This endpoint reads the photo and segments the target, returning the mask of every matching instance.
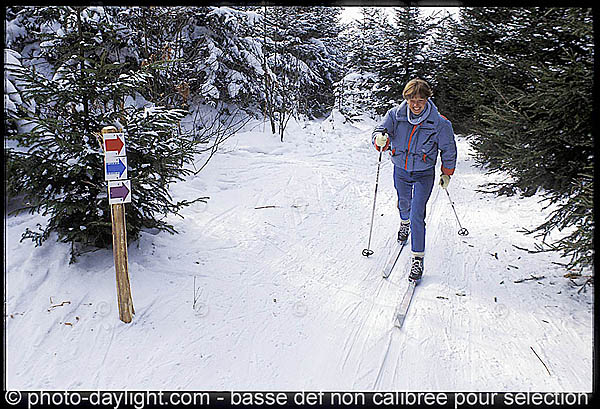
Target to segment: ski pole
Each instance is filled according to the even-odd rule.
[[[378,186],[378,181],[379,177],[381,160],[382,158],[383,148],[381,148],[379,154],[378,164],[377,169],[375,189],[373,205],[371,218],[371,222],[369,235],[368,244],[367,248],[362,250],[362,255],[368,257],[374,253],[370,248],[371,238],[375,211],[376,205],[376,201]]]
[[[447,189],[444,189],[446,192],[451,205],[458,223],[460,228],[458,232],[459,235],[463,236],[467,236],[469,233],[467,229],[462,227],[462,226],[459,219],[453,202]]]

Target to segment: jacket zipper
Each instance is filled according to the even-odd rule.
[[[408,157],[409,157],[411,142],[413,136],[417,128],[420,124],[416,124],[418,125],[414,125],[410,135],[409,138],[408,145],[405,162],[405,170],[407,170]]]

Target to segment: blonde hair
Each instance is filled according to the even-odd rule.
[[[406,85],[403,91],[402,96],[407,100],[416,97],[421,97],[426,99],[432,97],[433,93],[428,83],[422,79],[416,78],[409,81]]]

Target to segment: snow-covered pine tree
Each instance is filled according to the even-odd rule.
[[[14,139],[18,133],[18,118],[27,114],[27,101],[23,101],[21,90],[22,85],[15,77],[15,72],[23,69],[21,61],[22,57],[19,53],[9,48],[5,48],[4,53],[4,65],[5,80],[4,95],[5,149],[4,153],[5,189],[5,208],[9,209],[8,202],[9,198],[14,198],[18,196],[21,189],[21,182],[14,175],[13,163],[10,159],[9,152],[10,145],[7,141]]]
[[[345,118],[351,120],[365,114],[374,119],[377,115],[374,109],[374,101],[373,92],[377,83],[377,77],[376,73],[366,72],[362,74],[353,71],[349,73],[338,82],[335,85],[336,102],[335,107],[343,114]]]
[[[524,9],[498,7],[490,8],[478,7],[472,8],[466,7],[460,9],[459,18],[460,24],[456,26],[456,48],[451,61],[455,74],[448,76],[447,84],[453,97],[454,103],[454,109],[459,109],[460,116],[455,114],[453,124],[459,129],[466,133],[472,133],[479,122],[481,110],[491,105],[498,97],[498,93],[494,91],[492,83],[510,87],[520,88],[525,81],[524,76],[507,60],[512,55],[516,55],[527,46],[515,38],[514,16],[525,11]]]
[[[423,16],[423,12],[417,7],[399,7],[394,9],[394,27],[385,31],[385,54],[378,57],[377,62],[377,70],[379,77],[378,89],[374,92],[377,99],[377,111],[382,114],[396,104],[400,103],[403,99],[402,94],[404,87],[409,80],[418,77],[431,82],[432,77],[428,60],[430,51],[427,46],[429,38],[437,25],[435,16]]]
[[[23,105],[23,101],[19,91],[21,87],[19,83],[14,77],[13,72],[16,69],[22,68],[21,55],[16,49],[20,49],[21,45],[22,37],[25,31],[19,18],[19,7],[7,7],[6,12],[5,28],[4,61],[5,84],[4,89],[4,102],[5,132],[13,135],[16,131],[15,123],[9,119],[14,118]]]
[[[311,7],[294,7],[293,12],[292,29],[290,34],[298,38],[300,42],[290,50],[293,55],[305,63],[307,68],[311,72],[301,72],[301,83],[298,108],[299,113],[314,117],[321,116],[331,109],[334,101],[333,84],[341,78],[342,68],[344,61],[340,36],[341,27],[339,21],[340,7],[333,7],[313,6]]]
[[[111,11],[130,32],[129,38],[137,40],[131,47],[138,55],[137,67],[142,65],[153,71],[155,78],[144,96],[147,100],[159,105],[178,105],[186,108],[194,104],[234,104],[252,114],[257,110],[257,102],[260,98],[260,78],[263,74],[261,65],[257,58],[261,56],[260,43],[249,34],[260,18],[256,13],[228,7],[187,7],[110,7]]]
[[[392,29],[388,16],[383,9],[372,7],[362,7],[360,17],[356,20],[351,22],[340,35],[345,45],[346,60],[344,66],[344,77],[335,84],[336,106],[348,119],[365,113],[372,116],[376,115],[374,108],[376,101],[374,95],[378,82],[378,61],[385,59],[388,49],[385,45],[385,40]]]
[[[458,46],[456,35],[456,30],[459,24],[455,16],[445,11],[432,14],[437,23],[428,36],[427,69],[427,78],[434,91],[434,101],[440,112],[451,120],[455,133],[463,133],[466,129],[462,127],[465,115],[463,106],[456,103],[457,95],[462,91],[454,86],[461,83],[459,64],[465,64],[465,58],[457,50]],[[465,66],[471,65],[469,60]]]
[[[188,103],[178,91],[178,87],[183,89],[177,70],[179,60],[182,56],[181,49],[181,33],[185,26],[189,22],[191,14],[187,8],[183,7],[105,7],[106,11],[111,17],[111,21],[118,22],[121,33],[127,33],[124,39],[126,46],[119,50],[119,61],[129,61],[132,69],[145,68],[151,75],[147,88],[140,93],[144,99],[152,104],[160,106],[179,106],[187,109]]]
[[[500,172],[510,175],[510,180],[486,185],[491,191],[501,194],[515,194],[532,195],[541,190],[549,204],[555,204],[559,207],[544,224],[532,230],[546,238],[552,230],[564,231],[567,236],[555,243],[548,243],[549,249],[562,251],[572,257],[570,266],[589,266],[592,261],[593,247],[593,182],[592,175],[594,160],[592,128],[592,110],[594,71],[593,19],[591,10],[578,8],[527,8],[516,12],[506,11],[511,18],[503,22],[503,36],[481,48],[479,58],[489,62],[488,77],[481,76],[475,83],[480,89],[479,95],[485,95],[490,99],[475,112],[481,126],[474,129],[478,135],[473,144],[478,154],[478,160],[492,172]],[[497,9],[477,9],[481,21],[494,20]],[[505,77],[497,77],[496,70],[506,73]],[[490,19],[484,18],[487,12]]]
[[[263,41],[262,48],[264,55],[263,59],[265,68],[273,74],[265,76],[264,86],[267,97],[265,114],[269,115],[272,131],[275,131],[275,124],[281,141],[283,141],[285,129],[290,118],[299,112],[300,89],[308,82],[320,81],[319,79],[298,56],[297,48],[301,43],[298,33],[298,29],[294,23],[294,14],[289,7],[265,7],[261,10],[263,15],[262,35]]]
[[[151,86],[141,92],[141,100],[151,105],[164,106],[177,106],[190,111],[188,116],[180,123],[182,132],[193,132],[195,141],[203,145],[198,151],[203,154],[203,164],[194,165],[195,173],[200,172],[216,151],[222,141],[236,133],[251,117],[257,114],[261,90],[259,78],[263,73],[259,59],[261,54],[260,43],[251,35],[252,29],[260,17],[250,10],[240,10],[227,7],[159,7],[135,8],[110,8],[130,33],[127,38],[144,40],[131,45],[132,51],[140,56],[133,67],[142,67],[152,73]]]
[[[264,73],[260,61],[262,51],[259,41],[251,35],[260,18],[255,12],[239,10],[227,7],[195,7],[190,10],[191,17],[182,34],[183,54],[183,63],[177,67],[179,77],[187,79],[192,96],[199,102],[215,104],[219,102],[227,104],[234,104],[244,109],[249,113],[255,113],[259,108],[260,94],[261,90],[260,83]]]
[[[513,83],[501,78],[480,82],[481,87],[486,86],[494,99],[481,108],[479,136],[475,145],[481,161],[487,163],[490,169],[510,172],[514,180],[505,183],[494,185],[499,191],[508,193],[520,191],[527,195],[533,194],[540,188],[563,192],[588,163],[593,151],[591,132],[591,109],[593,74],[593,37],[591,33],[591,11],[584,9],[564,9],[554,8],[546,10],[532,8],[516,13],[506,26],[511,29],[511,35],[507,40],[515,45],[513,51],[496,57],[514,70]],[[587,26],[588,32],[582,31]]]
[[[132,100],[149,85],[150,75],[143,71],[131,71],[123,64],[112,59],[114,49],[125,44],[118,41],[117,23],[100,7],[25,7],[19,11],[23,21],[36,21],[23,29],[28,32],[23,36],[33,39],[43,36],[43,42],[28,40],[26,54],[35,48],[40,54],[12,74],[22,85],[22,96],[33,109],[17,118],[18,134],[9,136],[7,156],[12,172],[6,182],[14,187],[13,193],[23,195],[23,204],[17,211],[40,212],[48,217],[47,225],[34,229],[27,228],[22,239],[30,238],[40,245],[55,231],[59,241],[72,243],[72,262],[83,246],[109,247],[112,242],[110,215],[103,169],[103,153],[96,134],[103,127],[118,121],[124,126],[127,137],[130,178],[132,182],[132,205],[126,205],[128,240],[136,240],[142,227],[173,231],[172,227],[162,220],[165,215],[177,212],[191,201],[173,202],[168,190],[169,184],[186,174],[183,165],[191,160],[194,150],[191,135],[177,135],[177,124],[187,111],[156,108],[150,113],[134,105],[124,103],[127,97]]]
[[[17,52],[8,48],[4,48],[4,57],[5,65],[4,69],[5,75],[4,100],[5,134],[9,136],[14,135],[17,131],[15,120],[18,117],[19,113],[23,113],[23,100],[20,91],[21,85],[15,77],[14,72],[23,68],[21,61],[21,55]]]
[[[360,74],[377,72],[378,68],[378,62],[386,57],[385,40],[388,36],[387,34],[391,28],[388,16],[382,8],[376,7],[361,7],[361,13],[358,19],[351,23],[347,37],[350,41],[347,59],[347,72],[354,71]]]

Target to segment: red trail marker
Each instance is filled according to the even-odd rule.
[[[117,134],[116,133],[115,138],[105,138],[105,151],[108,152],[113,152],[119,154],[122,150],[125,145],[125,144],[121,136],[118,136],[121,134]]]

